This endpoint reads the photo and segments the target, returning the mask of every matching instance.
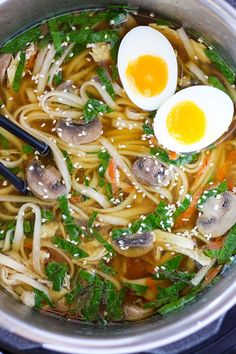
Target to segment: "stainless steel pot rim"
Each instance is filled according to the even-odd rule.
[[[219,296],[208,301],[202,306],[188,316],[176,322],[148,332],[145,332],[138,336],[126,337],[114,337],[113,339],[102,337],[92,338],[77,336],[64,336],[48,330],[41,330],[23,321],[8,314],[6,309],[1,308],[0,326],[4,327],[10,331],[35,342],[44,343],[43,346],[48,349],[55,350],[65,353],[105,354],[132,353],[139,352],[163,346],[172,343],[198,331],[215,320],[236,304],[236,282],[232,282],[228,288],[221,292]],[[218,14],[226,24],[231,28],[236,21],[236,11],[228,4],[223,0],[199,0],[199,3],[206,5],[214,13]],[[45,322],[48,320],[45,315]]]

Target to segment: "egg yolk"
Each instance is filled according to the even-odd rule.
[[[161,58],[156,56],[148,55],[144,55],[137,58],[133,61],[129,63],[126,70],[126,74],[132,83],[136,88],[140,94],[146,97],[151,97],[160,94],[165,88],[167,84],[168,78],[168,67],[166,62]]]
[[[175,139],[181,143],[186,144],[192,144],[201,140],[205,134],[206,126],[206,119],[205,114],[194,102],[190,101],[184,101],[175,105],[168,115],[166,125],[167,123],[167,128],[171,136]]]

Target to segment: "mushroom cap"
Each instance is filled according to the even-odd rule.
[[[133,173],[136,177],[139,182],[150,185],[155,186],[161,187],[166,186],[170,183],[171,179],[171,174],[169,168],[162,163],[157,159],[152,157],[142,157],[144,158],[140,158],[134,162],[132,169]]]
[[[6,72],[8,67],[10,64],[12,57],[13,57],[12,54],[1,54],[0,57],[0,82],[2,83],[5,77]]]
[[[124,319],[128,321],[138,321],[144,319],[150,315],[153,311],[153,309],[145,309],[137,305],[133,304],[128,304],[124,306]]]
[[[211,237],[216,237],[224,235],[236,222],[236,198],[235,194],[229,191],[223,193],[216,196],[213,196],[206,200],[202,208],[202,214],[198,217],[197,222],[198,229],[201,234],[206,235],[211,235]]]
[[[101,121],[97,118],[92,121],[88,123],[79,123],[67,122],[67,121],[63,119],[58,121],[56,127],[56,132],[60,139],[67,143],[74,144],[72,145],[77,145],[89,143],[95,141],[101,135],[102,131],[102,126]]]
[[[123,235],[122,236],[117,238],[112,241],[113,248],[120,254],[127,257],[139,257],[144,255],[151,251],[153,247],[154,241],[154,237],[153,233],[149,232],[144,232],[142,233],[138,233]]]
[[[31,191],[37,196],[41,199],[53,200],[57,199],[60,195],[66,194],[66,188],[62,181],[62,177],[58,170],[54,167],[50,165],[45,166],[47,167],[42,166],[39,161],[33,161],[27,166],[26,173],[26,177],[28,185]]]

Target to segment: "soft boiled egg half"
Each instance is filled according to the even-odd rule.
[[[227,131],[233,118],[234,110],[233,102],[227,94],[220,90],[211,86],[193,86],[182,90],[178,92],[166,101],[157,112],[154,121],[154,132],[160,144],[170,150],[181,153],[186,153],[200,150],[208,146],[217,140],[223,133]]]
[[[153,110],[159,108],[164,101],[173,95],[176,89],[178,72],[176,55],[173,48],[170,43],[164,35],[151,27],[145,26],[138,26],[129,31],[122,40],[118,52],[118,69],[121,81],[126,92],[132,102],[139,107],[145,110]]]

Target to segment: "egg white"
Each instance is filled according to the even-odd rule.
[[[221,135],[227,131],[233,118],[234,110],[233,102],[227,94],[220,90],[211,86],[198,85],[200,86],[193,86],[182,90],[178,92],[166,101],[159,109],[156,114],[154,121],[154,132],[158,142],[169,150],[181,153],[187,153],[200,150],[214,143]],[[206,128],[205,133],[202,139],[192,144],[184,144],[174,139],[169,132],[166,124],[168,115],[175,105],[183,101],[192,101],[205,113],[206,121]],[[191,125],[191,117],[189,117],[190,123]]]
[[[168,98],[173,95],[176,89],[178,73],[178,69],[176,56],[173,47],[164,35],[158,31],[148,26],[138,26],[129,31],[122,40],[118,52],[118,69],[121,81],[126,92],[132,102],[142,109],[149,111],[156,109]],[[149,55],[161,57],[166,62],[168,69],[168,80],[165,89],[159,94],[152,97],[145,97],[132,87],[127,77],[126,72],[129,62],[143,55]]]

